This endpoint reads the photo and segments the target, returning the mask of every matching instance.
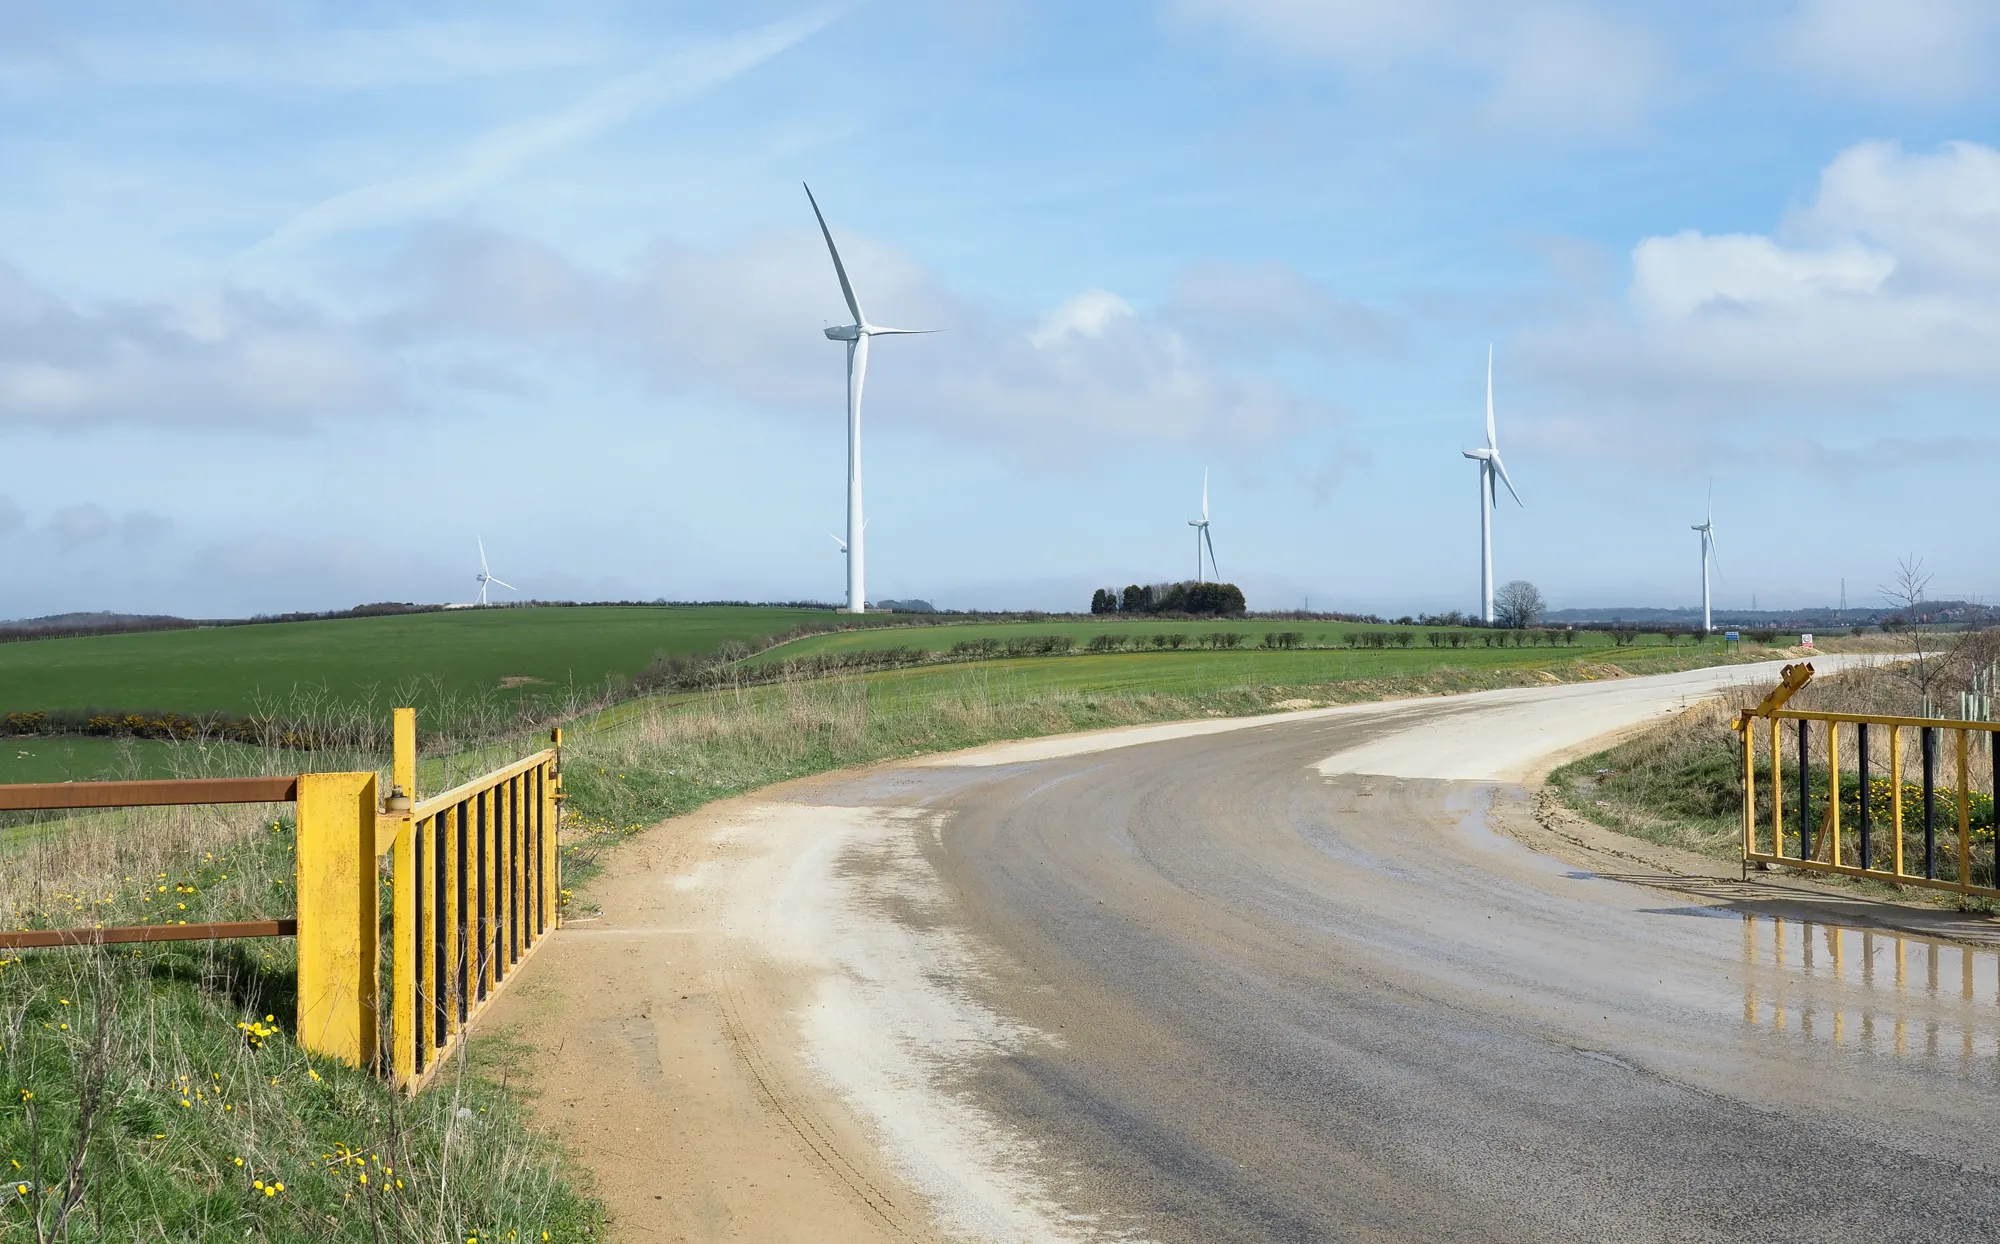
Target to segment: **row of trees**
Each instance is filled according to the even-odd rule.
[[[1243,592],[1234,584],[1191,581],[1147,585],[1130,584],[1120,592],[1114,589],[1099,589],[1092,594],[1091,613],[1096,615],[1117,614],[1137,615],[1172,614],[1231,617],[1242,616],[1247,608]]]

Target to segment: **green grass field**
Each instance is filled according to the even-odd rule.
[[[1210,621],[1094,619],[1090,620],[1049,619],[1032,621],[952,623],[922,626],[890,626],[877,629],[811,635],[781,645],[750,659],[753,666],[829,653],[844,654],[902,647],[943,654],[959,643],[1053,635],[1068,636],[1081,649],[1097,636],[1108,633],[1129,635],[1128,645],[1150,647],[1150,637],[1157,634],[1188,636],[1180,656],[1196,646],[1200,635],[1227,632],[1243,635],[1244,646],[1261,645],[1265,633],[1295,632],[1307,646],[1345,648],[1348,634],[1411,633],[1411,648],[1398,650],[1409,656],[1422,655],[1433,664],[1440,657],[1469,659],[1471,652],[1495,653],[1483,646],[1483,636],[1508,633],[1460,628],[1276,621],[1249,619]],[[1522,652],[1569,652],[1614,648],[1610,636],[1602,632],[1579,632],[1573,646],[1518,650]],[[1463,635],[1464,647],[1431,649],[1427,636],[1431,633]],[[1659,634],[1637,634],[1632,647],[1672,646]],[[1677,646],[1687,650],[1692,641],[1683,635]],[[1719,648],[1722,641],[1714,639],[1707,646]]]
[[[302,695],[380,703],[418,692],[519,697],[636,674],[658,656],[710,652],[728,640],[750,641],[781,633],[802,622],[828,622],[834,616],[823,610],[720,606],[598,607],[475,610],[0,643],[0,711],[101,708],[189,713],[279,711]]]

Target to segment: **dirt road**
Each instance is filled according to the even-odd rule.
[[[499,1018],[552,1022],[551,1057],[533,1060],[544,1106],[599,1169],[625,1239],[1685,1240],[1984,1237],[2000,1211],[2000,1169],[1983,1137],[2000,1110],[2000,959],[1986,951],[1811,923],[1744,891],[1698,899],[1552,860],[1497,832],[1527,813],[1519,778],[1557,754],[1755,673],[1737,669],[1321,711],[1258,724],[1221,721],[1018,744],[792,784],[665,826],[628,850],[599,890],[604,921],[570,929],[543,953]]]

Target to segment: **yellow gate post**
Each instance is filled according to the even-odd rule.
[[[377,851],[392,851],[392,942],[390,1052],[386,1067],[399,1088],[413,1084],[416,1076],[415,1051],[413,1040],[420,948],[415,909],[418,882],[415,868],[413,808],[416,795],[416,759],[415,714],[412,708],[395,708],[393,715],[393,753],[391,794],[384,802],[384,815],[379,828],[392,834],[390,843],[377,842]]]
[[[296,851],[298,935],[297,1034],[303,1048],[337,1057],[354,1066],[373,1065],[377,1042],[377,777],[371,773],[302,774],[298,783]]]

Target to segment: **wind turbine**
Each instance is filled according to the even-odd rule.
[[[844,299],[854,319],[853,324],[824,328],[827,339],[847,342],[848,479],[847,564],[847,613],[865,613],[865,588],[863,542],[865,523],[863,518],[860,443],[860,411],[871,336],[880,335],[913,335],[937,330],[905,330],[872,325],[866,320],[820,209],[807,186],[806,191],[833,262]]]
[[[1690,527],[1701,535],[1702,581],[1702,607],[1703,629],[1704,634],[1712,632],[1710,569],[1711,561],[1715,561],[1719,567],[1713,531],[1712,506],[1712,484],[1711,480],[1708,503],[1705,509],[1705,522]]]
[[[479,587],[478,605],[483,606],[488,605],[488,585],[492,584],[506,588],[511,591],[517,590],[512,585],[491,576],[486,555],[483,546],[483,536],[478,543],[481,565],[481,570],[476,577]]]
[[[1197,568],[1197,582],[1202,582],[1202,554],[1204,543],[1207,547],[1209,568],[1216,576],[1219,582],[1219,571],[1216,567],[1209,530],[1210,522],[1208,496],[1208,472],[1205,468],[1202,495],[1201,518],[1197,520],[1188,520],[1190,526],[1196,528]]]
[[[1480,463],[1480,501],[1482,554],[1481,569],[1483,620],[1490,625],[1494,620],[1494,592],[1492,562],[1491,513],[1497,506],[1497,490],[1492,482],[1496,473],[1519,505],[1524,506],[1507,473],[1497,448],[1492,392],[1492,349],[1489,345],[1486,402],[1486,447],[1462,451],[1464,457]]]

